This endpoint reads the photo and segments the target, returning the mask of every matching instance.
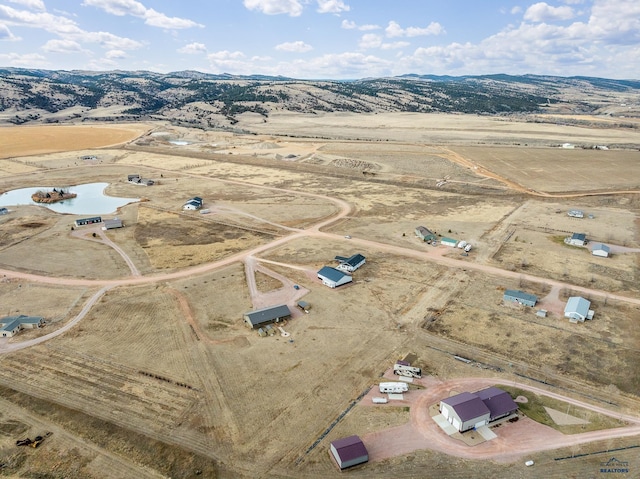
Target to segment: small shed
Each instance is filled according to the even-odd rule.
[[[344,469],[368,462],[369,458],[367,449],[362,441],[357,435],[353,435],[346,438],[339,439],[330,443],[330,452],[332,456],[341,470]]]
[[[442,237],[440,240],[441,244],[452,247],[456,247],[458,243],[459,242],[455,239],[450,238],[446,237]]]
[[[248,312],[244,314],[244,319],[247,325],[253,329],[289,318],[292,314],[287,305],[277,305]]]
[[[538,299],[536,295],[531,294],[518,290],[507,290],[504,292],[503,299],[505,301],[512,302],[532,307],[536,305]]]
[[[592,247],[592,255],[602,257],[608,257],[610,253],[610,247],[604,244],[600,243],[595,243]]]
[[[437,241],[437,236],[432,232],[428,229],[423,226],[418,226],[415,230],[415,234],[421,239],[426,242]]]
[[[311,308],[311,307],[310,303],[306,301],[301,300],[297,302],[297,307],[304,311],[304,312],[308,313]]]
[[[122,220],[117,218],[113,219],[105,219],[103,222],[103,230],[107,230],[121,228],[124,226]]]
[[[345,273],[329,266],[324,267],[318,271],[317,276],[321,280],[323,284],[331,288],[335,288],[342,285],[352,282],[352,277]]]

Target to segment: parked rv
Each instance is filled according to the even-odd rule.
[[[395,374],[401,376],[415,378],[421,378],[421,368],[411,366],[410,364],[403,361],[397,361],[393,368]]]
[[[462,249],[466,247],[467,246],[467,242],[465,241],[460,241],[457,246],[458,248]]]
[[[408,391],[408,384],[401,382],[385,382],[379,384],[379,389],[381,393],[403,393]]]
[[[472,247],[473,246],[469,243],[464,247],[464,251],[467,252],[471,251]]]

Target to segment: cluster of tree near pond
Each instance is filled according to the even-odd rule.
[[[60,188],[54,188],[50,191],[37,190],[32,196],[32,200],[38,203],[53,203],[61,201],[68,199],[75,198],[78,194],[69,192],[68,189]]]

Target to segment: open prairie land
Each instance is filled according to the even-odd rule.
[[[33,127],[0,129],[0,143],[14,149],[0,163],[0,191],[33,186],[107,182],[106,195],[138,199],[103,217],[123,219],[124,228],[104,231],[98,226],[74,226],[78,215],[57,213],[36,205],[8,205],[8,214],[0,216],[0,297],[6,315],[43,315],[47,325],[0,340],[0,464],[9,477],[161,478],[340,477],[327,451],[331,440],[358,433],[370,449],[370,462],[348,472],[355,477],[423,477],[425,469],[442,477],[595,477],[611,456],[626,463],[634,475],[640,468],[636,449],[640,443],[640,337],[635,323],[640,317],[640,192],[636,128],[605,128],[603,119],[593,118],[594,128],[462,115],[327,115],[273,115],[266,124],[245,116],[237,133],[186,129],[165,123],[97,126]],[[528,419],[494,429],[500,439],[466,449],[430,426],[424,396],[493,382],[535,392],[549,408],[574,411],[591,422],[587,428],[556,428]],[[424,373],[402,400],[380,406],[370,403],[379,381],[392,379],[391,364],[409,354]],[[263,305],[288,304],[293,314],[264,338],[246,326],[242,315]],[[333,290],[321,284],[316,271],[356,252],[367,258],[349,284]],[[563,316],[566,299],[576,294],[590,299],[595,319],[574,325]],[[413,232],[417,226],[472,244],[471,251],[420,242]],[[612,247],[610,258],[593,257],[588,247],[567,246],[563,239],[576,232]],[[520,289],[539,296],[535,309],[503,303],[504,289]],[[16,447],[15,440],[52,431],[39,448]],[[182,210],[184,202],[201,196],[204,212]],[[561,144],[613,146],[607,150],[557,148]],[[126,181],[132,173],[155,181],[150,187]],[[312,305],[307,315],[295,306],[300,297]],[[582,219],[568,217],[571,208],[585,211]],[[524,447],[510,451],[504,441]]]

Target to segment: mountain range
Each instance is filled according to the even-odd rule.
[[[182,125],[204,128],[231,128],[243,114],[259,115],[266,121],[274,111],[312,114],[327,112],[380,113],[389,112],[453,112],[475,114],[518,114],[542,112],[623,116],[640,116],[640,81],[585,77],[566,77],[531,75],[436,76],[411,74],[388,78],[370,78],[347,81],[303,80],[286,77],[218,75],[189,71],[158,73],[146,71],[68,71],[12,68],[0,68],[0,122],[12,124],[93,121],[169,120]]]

